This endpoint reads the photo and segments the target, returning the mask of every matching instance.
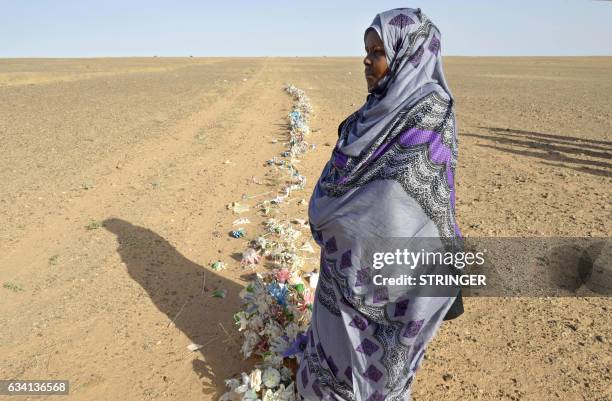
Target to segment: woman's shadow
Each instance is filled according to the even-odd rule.
[[[233,314],[240,309],[239,293],[241,286],[191,261],[178,252],[168,241],[149,229],[137,226],[119,218],[109,218],[102,223],[105,228],[117,236],[119,254],[126,267],[129,274],[147,293],[158,309],[168,317],[168,326],[174,325],[180,330],[194,343],[204,345],[199,351],[203,360],[197,359],[193,361],[193,368],[202,381],[204,393],[220,395],[224,390],[224,380],[240,373],[248,362],[242,360],[240,350],[241,338],[234,326]],[[213,298],[212,292],[218,290],[227,290],[226,299]]]

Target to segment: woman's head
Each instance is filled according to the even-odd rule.
[[[442,64],[440,31],[420,9],[398,8],[378,13],[364,33],[364,40],[366,55],[363,60],[368,90],[368,95],[364,104],[343,123],[339,135],[342,139],[339,148],[345,156],[357,156],[382,133],[397,116],[398,110],[406,111],[423,98],[433,92],[437,93],[441,98],[453,101],[453,97],[445,79]]]
[[[364,74],[367,83],[368,91],[371,91],[376,85],[388,72],[388,66],[386,54],[383,42],[379,35],[374,28],[369,28],[366,32],[364,39],[366,55],[363,60],[365,68]]]
[[[378,98],[386,96],[390,90],[400,97],[403,97],[431,82],[437,82],[450,94],[444,80],[441,68],[440,47],[440,33],[433,23],[419,9],[397,8],[377,14],[372,22],[364,33],[364,40],[366,55],[363,60],[367,84],[369,93]]]

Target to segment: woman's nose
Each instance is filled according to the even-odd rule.
[[[365,56],[363,60],[363,64],[366,65],[371,65],[371,61],[368,56]]]

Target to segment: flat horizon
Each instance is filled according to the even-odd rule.
[[[159,56],[155,55],[151,56],[107,56],[103,55],[101,56],[43,56],[37,57],[27,56],[5,57],[0,57],[0,60],[13,60],[18,59],[29,60],[78,59],[111,59],[162,58],[168,59],[195,58],[207,59],[212,58],[230,59],[233,58],[243,59],[260,58],[341,58],[362,58],[362,56],[323,55],[319,56],[198,56],[194,55],[180,56]],[[612,58],[612,54],[608,55],[458,55],[453,54],[449,55],[443,55],[443,58],[453,57],[454,58],[544,58]]]

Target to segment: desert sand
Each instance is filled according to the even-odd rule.
[[[300,170],[308,184],[280,214],[307,219],[306,205],[294,201],[307,198],[336,141],[338,124],[365,101],[366,91],[359,58],[271,58],[199,59],[128,59],[0,59],[0,367],[0,379],[70,379],[70,400],[215,400],[224,390],[223,380],[250,366],[240,355],[241,340],[231,317],[240,308],[238,294],[248,273],[236,260],[263,218],[251,212],[246,240],[228,237],[235,216],[225,208],[228,203],[277,189],[266,177],[265,161],[283,151],[287,129],[286,116],[293,101],[281,88],[288,82],[306,91],[315,110],[309,141],[317,145],[301,159]],[[447,78],[456,99],[459,133],[459,159],[457,173],[457,218],[464,236],[577,236],[608,237],[612,234],[610,195],[612,171],[612,58],[449,58],[444,59]],[[414,401],[521,400],[603,401],[611,399],[612,331],[610,298],[466,298],[464,315],[445,324],[429,348],[414,385]],[[227,270],[213,271],[209,264],[219,258],[227,263]],[[210,295],[215,288],[228,290],[225,300]],[[191,342],[205,345],[195,353],[185,349]]]

